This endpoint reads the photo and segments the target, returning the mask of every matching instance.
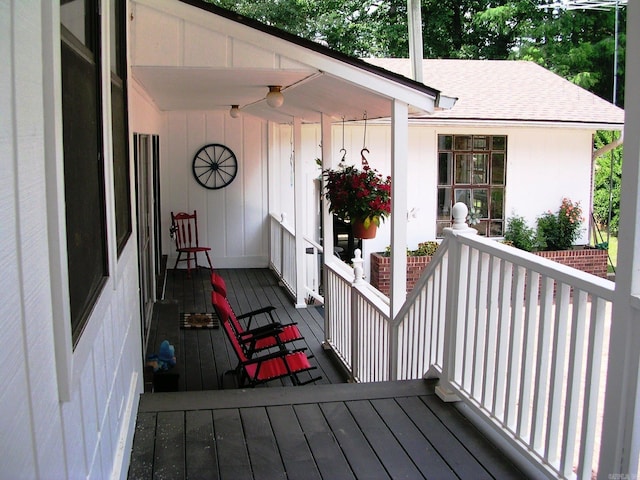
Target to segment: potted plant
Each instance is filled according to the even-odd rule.
[[[325,180],[324,194],[329,203],[329,210],[343,220],[351,223],[356,238],[374,238],[377,228],[384,219],[390,215],[391,207],[391,176],[384,178],[377,170],[370,167],[364,155],[362,155],[362,169],[352,165],[345,165],[342,161],[336,169],[328,169],[323,171],[323,176]],[[369,150],[363,149],[362,153]]]

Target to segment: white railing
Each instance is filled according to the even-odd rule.
[[[396,316],[392,323],[392,330],[397,340],[397,353],[392,370],[395,379],[417,379],[422,378],[427,374],[438,378],[442,369],[444,350],[444,330],[446,309],[447,279],[450,238],[445,238],[437,250],[427,269],[408,297],[405,303]]]
[[[394,320],[389,319],[389,306],[376,290],[355,280],[353,270],[345,271],[338,261],[325,266],[327,271],[325,305],[327,340],[357,381],[372,381],[420,378],[427,376],[440,378],[438,392],[443,398],[461,400],[472,415],[494,437],[518,452],[543,475],[555,478],[590,478],[597,466],[601,420],[613,283],[465,231],[466,226],[459,231],[451,230]]]
[[[590,478],[597,464],[594,453],[601,426],[602,390],[606,376],[606,350],[614,287],[613,283],[478,236],[457,235],[454,231],[449,238],[448,271],[445,320],[444,331],[443,356],[435,359],[434,371],[440,369],[440,391],[455,394],[499,436],[543,469],[550,477],[571,478]]]
[[[324,299],[322,289],[322,279],[323,247],[313,240],[305,236],[304,238],[305,246],[305,263],[304,267],[305,277],[305,291],[307,298],[312,298],[316,303],[324,304]]]
[[[295,245],[295,234],[294,230],[287,226],[285,214],[279,219],[273,215],[270,216],[270,265],[285,287],[295,298],[296,294],[296,268]]]
[[[357,275],[351,267],[336,258],[332,258],[325,266],[326,271],[325,292],[325,340],[344,364],[350,373],[352,381],[371,382],[389,380],[389,354],[390,350],[389,335],[389,302],[387,298],[362,279],[362,274]],[[359,250],[356,250],[356,263],[359,258]],[[331,299],[331,303],[327,304],[326,299]],[[359,276],[360,281],[353,280]]]
[[[286,217],[284,213],[279,220],[275,215],[270,215],[270,266],[293,297],[297,299],[296,251],[295,230],[286,224]],[[305,255],[299,257],[303,265],[305,297],[312,299],[318,303],[325,303],[322,294],[321,276],[323,247],[309,238],[304,237],[305,249]]]
[[[362,280],[361,260],[356,256],[353,269],[332,256],[324,263],[325,339],[349,371],[353,381],[365,382],[432,377],[440,379],[437,390],[441,398],[460,400],[471,417],[493,437],[515,451],[540,473],[551,478],[590,478],[597,469],[605,381],[614,283],[473,234],[463,222],[466,211],[451,230],[396,317],[390,319],[389,299]],[[296,289],[295,235],[284,223],[271,217],[271,266],[289,289]],[[320,278],[308,271],[317,269],[316,258],[321,247],[306,239],[306,251],[298,255],[306,257],[305,290],[319,294],[314,288]]]

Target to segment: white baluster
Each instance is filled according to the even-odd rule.
[[[364,261],[362,258],[362,253],[360,249],[356,249],[354,252],[354,257],[352,260],[354,271],[354,285],[364,283],[364,272],[363,265]]]

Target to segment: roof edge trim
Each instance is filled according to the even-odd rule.
[[[337,51],[313,41],[295,35],[278,28],[264,24],[258,21],[223,8],[213,4],[206,3],[201,0],[177,0],[183,3],[198,8],[237,23],[276,37],[319,54],[349,65],[418,91],[437,99],[440,95],[440,91],[404,76],[369,63],[357,58]]]

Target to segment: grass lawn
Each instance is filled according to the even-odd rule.
[[[618,242],[618,241],[617,237],[611,236],[609,240],[609,246],[608,250],[610,259],[614,266],[618,265],[617,264]],[[608,267],[608,272],[614,272],[610,264]]]
[[[608,252],[610,260],[613,264],[614,268],[617,264],[618,241],[617,237],[613,236],[610,236],[609,239]],[[607,234],[606,230],[600,230],[599,234],[602,238],[605,242]],[[610,263],[608,266],[608,272],[613,274],[614,270]],[[593,242],[594,244],[599,242]]]

